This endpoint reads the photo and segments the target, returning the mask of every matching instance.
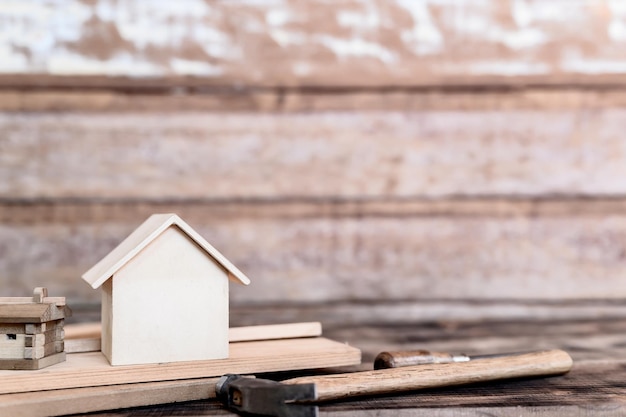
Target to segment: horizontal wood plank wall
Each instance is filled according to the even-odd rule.
[[[200,84],[220,85],[229,84],[276,86],[314,85],[321,86],[480,84],[506,79],[510,82],[525,83],[531,81],[554,83],[594,82],[594,75],[619,76],[625,72],[624,45],[626,38],[626,13],[621,0],[524,0],[516,1],[364,0],[312,1],[212,1],[180,0],[175,10],[159,2],[125,2],[67,0],[63,4],[23,1],[0,8],[0,29],[4,38],[2,73],[70,76],[66,84],[76,86],[74,75],[136,77],[197,77]],[[17,85],[15,78],[7,77],[4,84]],[[143,84],[131,79],[127,84],[138,86]]]
[[[386,112],[372,111],[292,113],[106,113],[6,113],[0,117],[0,127],[6,134],[2,143],[2,241],[4,280],[12,292],[23,292],[43,283],[74,299],[95,301],[98,295],[77,280],[80,275],[153,212],[178,212],[253,279],[255,289],[233,289],[233,303],[296,301],[472,299],[540,299],[623,298],[626,294],[626,206],[624,172],[626,153],[621,136],[623,109],[609,108],[548,111],[508,110]]]
[[[179,15],[151,4],[97,0],[91,4],[68,1],[64,32],[50,23],[51,43],[45,48],[29,42],[30,36],[10,37],[0,67],[0,284],[1,295],[28,295],[34,286],[47,286],[52,295],[66,295],[71,303],[98,303],[99,295],[78,278],[153,212],[177,212],[253,279],[252,288],[232,287],[233,306],[319,305],[344,316],[354,310],[371,318],[391,311],[393,321],[405,315],[430,319],[499,317],[625,315],[620,303],[626,296],[626,143],[623,139],[626,116],[626,12],[618,1],[600,1],[438,2],[367,1],[313,2],[181,2]],[[19,32],[46,26],[61,9],[51,4],[28,3],[43,13],[28,13],[20,7],[1,9],[0,20]],[[169,36],[144,29],[157,25]],[[279,316],[288,321],[288,308]]]

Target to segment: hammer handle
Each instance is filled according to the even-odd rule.
[[[487,358],[474,361],[430,365],[426,364],[420,365],[360,372],[296,378],[282,381],[287,384],[297,384],[312,383],[316,384],[318,400],[322,401],[368,395],[388,394],[406,391],[461,385],[489,381],[526,377],[557,375],[565,373],[571,369],[573,362],[570,356],[562,350],[550,350],[502,357]]]

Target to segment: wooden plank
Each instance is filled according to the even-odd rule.
[[[0,360],[0,369],[8,371],[1,371],[10,373],[23,371],[27,374],[31,373],[35,370],[42,369],[65,361],[66,355],[64,352],[60,352],[45,357],[34,359],[4,359]]]
[[[323,213],[313,217],[289,218],[223,218],[200,211],[180,213],[195,229],[253,280],[252,287],[231,288],[231,301],[242,306],[247,303],[318,302],[349,300],[427,300],[431,299],[520,300],[622,299],[626,294],[624,277],[625,261],[621,254],[626,250],[626,215],[594,213],[489,217],[478,214],[463,216],[413,215],[370,215],[358,217],[326,217]],[[99,302],[100,294],[86,286],[77,285],[79,276],[131,232],[144,219],[140,218],[121,221],[71,224],[0,225],[0,240],[7,249],[0,261],[0,267],[7,273],[0,278],[0,286],[19,293],[37,282],[44,282],[58,293],[66,294],[70,300]],[[50,254],[44,258],[38,257],[39,252]]]
[[[33,303],[33,297],[0,297],[0,304],[18,304]],[[65,306],[65,297],[43,297],[43,303],[48,304],[54,304],[57,306]]]
[[[153,85],[168,77],[206,79],[205,84],[297,85],[356,85],[443,84],[449,82],[489,82],[517,78],[516,82],[578,80],[624,73],[623,54],[623,28],[626,12],[611,0],[570,0],[565,11],[560,0],[550,0],[513,3],[496,1],[470,2],[355,0],[275,3],[271,1],[239,2],[221,1],[202,3],[184,0],[175,13],[159,2],[140,6],[123,3],[112,5],[104,0],[87,3],[73,0],[62,5],[32,2],[28,8],[15,7],[4,10],[0,20],[6,53],[0,71],[7,74],[24,73],[68,76],[76,86],[76,75],[97,76],[93,84],[135,82],[106,78],[116,76],[157,78]],[[37,31],[47,32],[49,41],[44,46],[29,34]],[[55,16],[64,16],[63,28],[56,24]],[[5,84],[15,84],[15,78],[7,77]],[[39,79],[34,85],[47,82]]]
[[[233,343],[236,342],[268,340],[287,339],[322,336],[322,327],[320,322],[306,322],[304,323],[294,323],[267,325],[262,325],[239,327],[231,327],[229,330],[229,342]],[[76,330],[73,324],[67,327],[69,337],[65,341],[65,351],[69,353],[75,353],[100,351],[101,347],[100,339],[101,331],[101,323],[82,323],[76,325]]]
[[[60,90],[41,88],[34,90],[0,90],[0,111],[23,112],[71,111],[76,112],[107,112],[113,115],[123,111],[148,113],[153,112],[175,112],[192,111],[225,113],[230,112],[297,112],[386,110],[391,111],[464,111],[517,109],[522,110],[584,110],[624,107],[626,103],[626,93],[620,83],[607,86],[594,86],[576,85],[551,88],[526,86],[515,87],[499,86],[472,86],[462,87],[446,86],[418,89],[409,87],[392,89],[383,87],[371,89],[338,88],[326,89],[322,87],[303,90],[278,88],[243,90],[239,89],[191,91],[184,93],[172,93],[171,89],[165,89],[157,94],[146,94],[128,87],[129,91],[89,90]]]
[[[187,379],[179,381],[166,381],[135,384],[127,384],[99,387],[78,388],[37,392],[35,396],[31,393],[8,394],[0,395],[0,412],[15,417],[45,417],[123,408],[215,398],[215,388],[218,378],[203,378],[201,379]]]
[[[263,340],[288,339],[307,337],[317,337],[322,335],[322,325],[318,322],[304,322],[302,323],[292,323],[268,325],[264,325],[237,327],[231,327],[229,330],[229,339],[230,343],[237,342]]]
[[[105,114],[0,114],[0,129],[10,133],[0,139],[4,150],[0,155],[0,196],[4,201],[42,199],[163,201],[202,200],[359,199],[474,197],[496,196],[541,197],[572,195],[607,197],[626,194],[626,151],[620,138],[626,109],[613,108],[589,112],[577,110],[547,112],[518,110],[457,112],[453,111],[414,112],[330,112],[299,114],[215,114],[193,113],[171,114],[145,113]],[[85,164],[85,143],[89,143],[89,164]],[[46,158],[32,159],[33,152],[41,152]]]
[[[392,416],[431,416],[452,417],[478,416],[486,413],[507,416],[547,416],[564,415],[584,416],[597,415],[620,416],[624,411],[623,386],[623,368],[626,355],[624,349],[626,337],[624,320],[595,319],[584,322],[560,318],[537,321],[464,321],[432,323],[428,326],[414,321],[401,326],[355,325],[340,325],[332,330],[337,340],[345,340],[354,346],[363,346],[365,362],[362,369],[371,369],[371,362],[382,347],[400,346],[405,349],[419,346],[444,347],[452,352],[491,353],[508,351],[513,346],[518,350],[530,350],[559,346],[566,347],[575,358],[574,369],[565,377],[531,379],[491,383],[400,395],[366,398],[321,404],[320,415],[339,416],[375,415]],[[189,383],[188,392],[193,400],[194,392],[210,397],[211,381],[203,385],[203,380],[162,382],[41,392],[37,397],[27,393],[0,396],[0,410],[18,417],[40,417],[45,404],[50,404],[50,410],[63,410],[60,402],[62,397],[69,408],[87,406],[90,402],[104,409],[119,405],[121,407],[133,398],[150,397],[153,389],[172,401],[173,391],[181,391]],[[198,402],[111,412],[105,414],[118,416],[183,415],[227,415],[215,401]],[[307,316],[306,310],[298,310],[288,313],[300,319]],[[274,311],[255,315],[263,320],[273,317]],[[25,406],[18,415],[12,413],[22,401]],[[111,392],[111,402],[105,399],[106,392]],[[125,391],[134,395],[123,396]],[[77,412],[97,411],[92,409]],[[67,401],[74,396],[75,401]]]
[[[360,350],[341,343],[319,337],[312,338],[236,343],[230,344],[230,358],[222,360],[162,363],[155,365],[134,365],[114,367],[109,364],[101,353],[85,353],[68,355],[66,362],[41,372],[0,371],[0,394],[122,384],[199,378],[220,376],[226,373],[254,373],[317,368],[360,364]]]

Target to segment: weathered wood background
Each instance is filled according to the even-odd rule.
[[[100,297],[78,277],[153,212],[177,212],[252,278],[251,288],[232,288],[232,303],[239,306],[308,305],[322,314],[339,313],[349,304],[375,315],[423,317],[517,317],[571,313],[576,316],[625,315],[626,287],[626,2],[618,0],[417,1],[350,0],[334,1],[88,1],[44,2],[18,0],[0,3],[0,288],[3,295],[24,295],[45,284],[53,295],[68,295],[70,303],[97,303]]]

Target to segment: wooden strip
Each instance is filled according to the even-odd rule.
[[[229,328],[229,342],[238,342],[264,340],[289,339],[308,337],[317,337],[322,335],[322,325],[318,322],[308,322],[304,323],[294,323],[270,325],[263,325],[239,327]]]
[[[158,2],[142,6],[140,18],[128,19],[137,12],[130,4],[110,4],[104,0],[87,3],[72,0],[62,4],[34,3],[26,14],[19,8],[5,10],[0,20],[6,53],[0,70],[5,73],[45,74],[66,76],[68,85],[76,86],[76,75],[97,75],[91,85],[130,83],[141,77],[156,78],[151,85],[164,84],[164,77],[205,79],[204,84],[231,85],[353,85],[444,84],[448,82],[493,82],[504,78],[513,82],[578,80],[623,74],[623,37],[624,11],[609,0],[596,0],[591,7],[585,0],[569,0],[565,14],[560,0],[517,3],[495,1],[469,2],[354,0],[301,2],[289,1],[278,6],[270,1],[193,3],[189,0],[180,3],[182,12],[174,13]],[[47,33],[49,41],[44,47],[28,34],[38,30]],[[55,25],[56,19],[40,16],[64,16],[63,29]],[[29,85],[46,85],[49,80],[36,78]],[[15,85],[16,77],[8,75],[4,85]],[[116,80],[113,76],[127,76],[127,80]],[[165,40],[160,32],[170,34]],[[65,10],[77,10],[69,15]],[[589,31],[574,30],[583,27]]]
[[[33,297],[0,297],[0,304],[18,304],[33,303]],[[44,297],[42,303],[47,304],[54,304],[57,306],[65,306],[65,297]]]
[[[98,352],[101,351],[101,339],[99,336],[96,338],[85,338],[71,339],[65,340],[65,352],[69,354],[70,353]]]
[[[230,344],[230,358],[222,360],[166,363],[148,365],[110,366],[101,353],[87,353],[68,355],[66,362],[41,372],[0,371],[0,394],[35,391],[158,381],[200,378],[218,376],[227,373],[255,373],[340,366],[359,364],[361,359],[359,350],[341,343],[319,337],[312,338],[236,343]]]
[[[215,398],[215,385],[219,378],[205,378],[176,381],[167,381],[117,385],[101,387],[78,388],[37,392],[36,394],[30,393],[8,394],[0,395],[0,414],[16,417],[45,417],[142,406]]]
[[[440,87],[423,90],[411,88],[382,89],[337,89],[325,90],[321,88],[302,91],[279,88],[260,90],[208,91],[204,92],[172,93],[169,88],[157,94],[147,95],[136,91],[78,90],[50,90],[45,88],[33,90],[0,90],[0,111],[21,112],[56,112],[60,111],[85,112],[109,112],[115,115],[122,111],[139,112],[178,112],[185,111],[218,112],[299,112],[384,110],[389,111],[481,111],[514,109],[521,110],[547,110],[551,111],[600,109],[624,107],[626,103],[626,92],[619,83],[611,86],[590,86],[578,85],[548,88],[525,86],[519,88],[502,86],[471,86],[456,88],[444,85]],[[0,87],[3,78],[0,74]]]
[[[456,112],[331,112],[300,114],[220,114],[190,113],[162,115],[158,113],[90,114],[0,114],[0,130],[11,132],[0,155],[0,195],[5,202],[34,199],[96,201],[234,201],[243,200],[274,201],[340,198],[346,200],[469,198],[473,197],[508,196],[519,198],[540,198],[576,195],[602,197],[626,195],[626,153],[620,140],[626,109],[614,108],[589,113],[575,110],[546,112],[520,110]],[[90,164],[84,164],[85,141],[96,144],[90,150]],[[35,162],[31,155],[42,148],[47,156]],[[169,158],[183,152],[186,158]],[[551,175],[544,175],[548,165]],[[120,158],[132,154],[134,158]]]
[[[294,323],[271,325],[263,325],[229,328],[229,340],[231,343],[238,342],[268,340],[287,339],[322,336],[322,327],[320,322],[308,322],[306,323]],[[75,353],[100,351],[101,347],[100,340],[101,327],[100,323],[80,323],[82,324],[66,326],[69,336],[65,343],[65,351],[68,353]]]

